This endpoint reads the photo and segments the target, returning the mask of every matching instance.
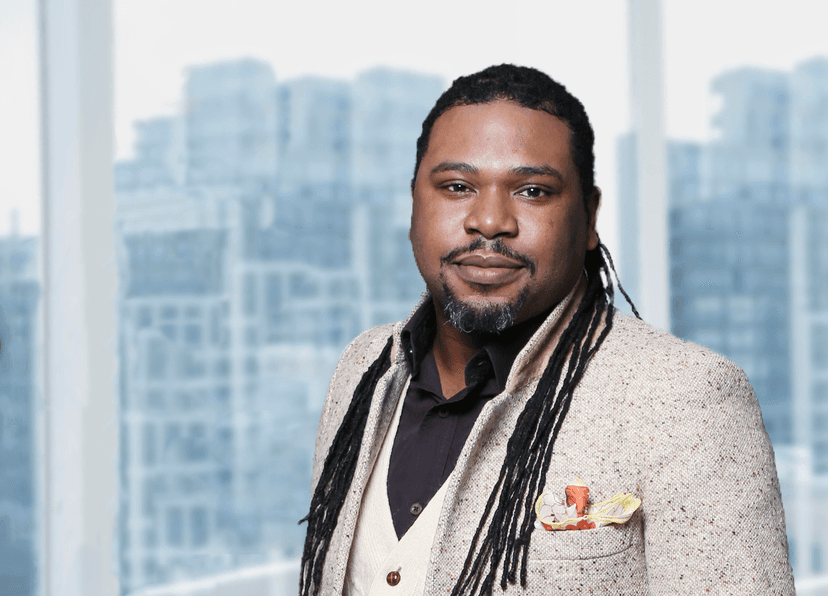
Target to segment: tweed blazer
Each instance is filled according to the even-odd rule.
[[[794,594],[782,504],[773,453],[755,395],[742,370],[721,356],[616,312],[612,329],[580,380],[556,443],[547,474],[547,489],[563,496],[563,488],[578,476],[588,483],[593,501],[631,491],[643,504],[626,524],[579,531],[533,531],[528,554],[528,585],[508,585],[507,594]],[[520,412],[533,391],[573,307],[563,305],[554,310],[514,361],[504,392],[487,403],[471,431],[448,485],[429,559],[425,595],[449,595],[458,578],[488,496],[504,461],[506,446]],[[399,343],[404,322],[367,330],[347,347],[333,376],[318,430],[313,475],[315,486],[329,448],[359,380],[392,335],[394,339],[390,368],[377,384],[354,477],[331,539],[319,594],[341,595],[362,494],[410,372]]]

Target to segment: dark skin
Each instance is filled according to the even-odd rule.
[[[556,305],[565,298],[581,278],[586,250],[597,248],[598,237],[595,225],[601,195],[597,187],[585,202],[581,191],[579,174],[570,153],[570,130],[563,121],[545,112],[522,107],[512,101],[500,100],[489,103],[450,108],[436,120],[414,184],[410,238],[418,267],[434,300],[437,320],[434,353],[444,395],[453,396],[465,387],[465,366],[490,337],[483,333],[463,333],[451,326],[444,313],[446,285],[460,301],[477,308],[515,303],[524,291],[527,297],[514,322],[520,323]],[[492,243],[500,239],[513,253],[512,257],[496,253]],[[479,238],[485,242],[482,249],[456,252]]]

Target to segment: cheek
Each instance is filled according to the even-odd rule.
[[[439,269],[441,252],[440,235],[433,224],[433,220],[423,216],[422,209],[413,209],[412,220],[409,236],[415,261],[421,274],[427,280],[437,274]]]
[[[536,253],[539,277],[545,284],[552,284],[566,280],[583,268],[583,264],[586,236],[584,218],[572,212],[561,215],[556,224],[539,228],[534,232],[535,240],[540,248]]]
[[[411,238],[414,250],[426,254],[441,256],[450,250],[452,234],[459,225],[462,232],[462,218],[458,224],[456,214],[441,208],[442,206],[434,202],[424,205],[414,205],[412,213]]]

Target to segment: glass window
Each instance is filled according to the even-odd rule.
[[[201,345],[202,339],[202,326],[199,324],[187,324],[184,328],[184,342],[190,346],[197,347]]]
[[[252,316],[256,314],[258,301],[257,296],[257,290],[258,286],[256,276],[252,274],[246,274],[244,280],[244,313],[249,316]]]
[[[828,368],[828,325],[823,325],[819,324],[813,326],[812,353],[812,362],[814,366],[821,368]]]
[[[169,507],[166,513],[166,531],[167,543],[169,546],[178,547],[183,545],[184,527],[184,520],[181,507]]]
[[[207,543],[209,534],[207,510],[203,507],[196,507],[190,510],[190,521],[191,541],[192,547],[202,547]]]
[[[148,342],[147,347],[147,377],[150,379],[161,379],[166,375],[167,367],[167,359],[168,355],[166,342],[158,339],[153,339]]]
[[[155,464],[156,460],[156,428],[154,424],[150,423],[145,423],[143,431],[144,430],[142,438],[143,442],[143,457],[144,465],[151,466]]]
[[[384,7],[378,27],[376,7],[357,1],[319,7],[239,0],[232,11],[210,4],[114,1],[117,162],[114,166],[119,277],[120,427],[133,444],[121,452],[120,528],[156,528],[157,539],[130,540],[125,529],[118,545],[122,593],[299,556],[304,529],[295,523],[306,511],[315,424],[336,356],[361,329],[405,318],[423,289],[407,240],[414,145],[424,116],[449,80],[491,63],[511,62],[535,65],[561,79],[585,102],[597,134],[597,177],[605,193],[599,228],[604,241],[623,262],[617,223],[635,189],[634,137],[618,143],[630,126],[625,3],[607,3],[599,20],[587,4],[518,4],[511,11],[462,10],[469,30],[490,41],[469,57],[462,35],[424,46],[423,37],[435,29],[434,14],[452,14],[444,5]],[[672,331],[736,359],[753,381],[776,448],[792,445],[794,420],[819,421],[816,411],[793,412],[792,380],[799,370],[789,350],[797,338],[790,325],[789,208],[796,200],[813,210],[806,221],[824,220],[826,162],[815,151],[825,143],[821,65],[811,58],[828,54],[823,32],[797,2],[786,12],[744,2],[664,3],[668,224]],[[0,252],[0,328],[32,344],[38,284],[4,293],[3,280],[32,266],[23,239],[30,229]],[[813,225],[802,233],[809,243],[810,303],[811,362],[816,369],[828,368],[823,314],[827,246]],[[518,43],[503,31],[525,31],[528,10],[537,22],[567,23],[554,36],[527,35]],[[770,39],[744,23],[774,23],[797,22],[796,45],[781,32]],[[791,536],[792,557],[808,566],[808,540]],[[806,400],[812,405],[825,401],[819,369],[804,384],[817,388]],[[309,22],[334,53],[318,51],[305,40]],[[3,442],[10,438],[8,409],[0,373]],[[584,25],[601,44],[583,44]],[[635,288],[634,274],[622,267],[622,280]],[[815,472],[822,466],[816,443],[812,448]],[[4,40],[4,8],[0,8],[0,51]],[[34,221],[31,212],[21,207],[20,222]],[[252,435],[258,448],[243,448]],[[39,105],[30,97],[20,107]]]

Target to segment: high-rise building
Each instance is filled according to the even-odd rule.
[[[766,427],[775,446],[786,509],[792,558],[799,579],[825,570],[827,561],[823,561],[828,520],[822,513],[828,489],[828,234],[828,65],[828,59],[812,59],[789,73],[745,68],[722,74],[713,83],[713,91],[721,97],[721,109],[714,119],[715,139],[705,146],[671,143],[669,147],[671,328],[678,336],[704,345],[731,358],[744,369],[757,394]],[[636,168],[630,135],[619,141],[621,213],[637,210]],[[622,242],[622,279],[635,290],[634,238]],[[635,232],[622,221],[622,237]]]
[[[275,79],[269,64],[254,60],[243,60],[189,68],[187,75],[184,120],[184,154],[187,184],[193,186],[202,185],[216,187],[227,185],[251,187],[272,182],[276,174],[278,154]]]
[[[798,66],[790,76],[790,162],[791,192],[795,202],[788,221],[790,250],[791,342],[795,374],[793,378],[794,428],[801,442],[812,447],[812,461],[815,473],[828,475],[828,233],[828,104],[828,59],[812,59]]]
[[[789,194],[789,100],[789,78],[787,73],[751,68],[744,68],[724,73],[713,81],[712,89],[722,100],[720,111],[712,119],[718,136],[707,148],[708,156],[703,197],[718,200],[745,200],[752,205],[785,202]]]
[[[425,288],[415,264],[408,236],[411,212],[411,184],[416,154],[415,142],[420,135],[423,120],[442,91],[442,83],[439,78],[382,68],[377,68],[361,74],[353,84],[353,131],[354,145],[352,163],[355,190],[364,211],[358,217],[368,225],[354,240],[365,245],[362,258],[366,264],[367,293],[371,301],[371,312],[364,327],[404,319]]]
[[[791,406],[790,387],[791,361],[789,353],[788,239],[787,208],[783,206],[715,200],[672,208],[670,212],[671,328],[679,337],[701,344],[729,357],[744,369],[758,397],[767,431],[775,444],[791,443]]]
[[[36,238],[13,235],[0,238],[0,594],[36,595],[36,575],[38,532],[37,484],[36,480],[38,409],[37,391],[39,338],[38,315],[40,296],[38,243]]]
[[[408,313],[423,287],[408,246],[410,181],[419,126],[442,87],[435,77],[386,70],[368,71],[352,82],[307,77],[277,83],[268,65],[250,60],[191,68],[185,90],[186,114],[139,123],[134,160],[116,165],[121,289],[121,387],[122,483],[120,560],[123,591],[278,558],[299,556],[305,529],[296,523],[307,511],[315,427],[330,377],[343,347],[368,325],[399,319]]]

